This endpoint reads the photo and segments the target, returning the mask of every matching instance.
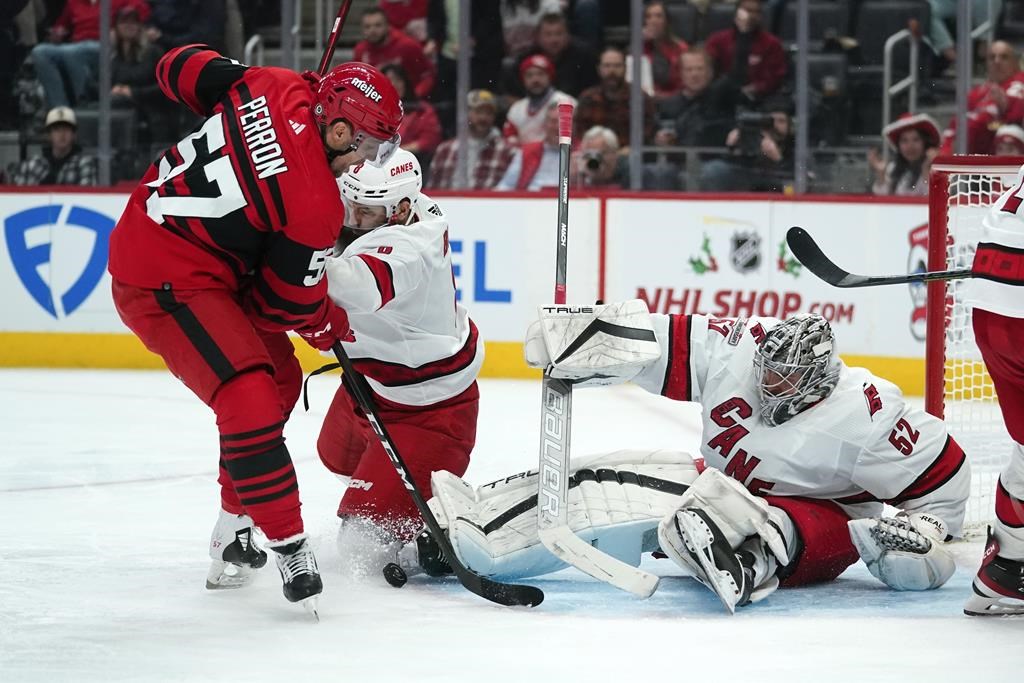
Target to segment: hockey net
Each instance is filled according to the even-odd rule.
[[[971,320],[972,310],[962,299],[966,279],[928,283],[927,302],[925,410],[944,419],[950,432],[967,453],[972,467],[972,489],[965,522],[965,536],[980,536],[994,516],[994,493],[999,473],[1009,458],[1011,442],[1004,425],[995,391],[975,342]],[[928,271],[970,267],[979,237],[982,219],[991,205],[1013,180],[1024,159],[986,156],[952,156],[937,158],[931,168],[929,195]]]

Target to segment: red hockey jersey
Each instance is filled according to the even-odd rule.
[[[202,289],[221,286],[244,293],[244,303],[255,325],[266,330],[289,330],[317,323],[329,305],[324,268],[343,222],[344,210],[310,108],[314,94],[298,74],[281,68],[246,67],[202,46],[190,45],[169,51],[157,65],[157,80],[165,95],[208,118],[200,128],[171,147],[151,166],[132,195],[111,236],[109,270],[118,281],[144,288]]]

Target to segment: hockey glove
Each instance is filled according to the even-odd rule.
[[[927,513],[916,513],[908,516],[902,513],[894,517],[885,517],[878,519],[860,519],[847,522],[852,542],[872,575],[895,590],[926,590],[941,587],[955,572],[955,561],[951,553],[945,549],[946,525],[941,519]]]
[[[587,306],[544,306],[539,309],[539,319],[528,328],[524,350],[526,362],[532,367],[544,369],[553,378],[572,380],[581,385],[604,385],[619,384],[629,381],[647,366],[661,358],[662,349],[654,333],[652,321],[645,302],[641,300],[631,300],[612,304]]]
[[[330,351],[335,341],[354,341],[346,311],[332,303],[328,303],[325,313],[316,324],[297,329],[294,331],[311,346],[322,351]]]

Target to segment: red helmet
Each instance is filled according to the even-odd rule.
[[[375,165],[384,164],[400,143],[398,129],[403,117],[403,111],[400,99],[391,81],[373,66],[359,62],[350,62],[335,67],[320,80],[314,94],[313,115],[318,124],[326,126],[342,118],[353,127],[353,148],[362,150],[364,158]]]

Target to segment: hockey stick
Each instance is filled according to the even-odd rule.
[[[542,409],[539,454],[538,515],[538,535],[543,544],[553,555],[593,577],[641,597],[648,597],[657,589],[658,577],[627,564],[597,549],[576,536],[567,523],[572,396],[572,385],[569,381],[550,377],[546,371],[542,381]],[[564,305],[566,300],[567,243],[568,231],[568,188],[573,104],[559,104],[559,182],[555,285],[554,300],[556,305]]]
[[[791,227],[787,233],[787,243],[797,260],[815,275],[832,286],[843,288],[867,287],[887,285],[919,283],[969,278],[974,277],[970,268],[942,271],[935,271],[889,276],[868,276],[852,274],[840,268],[826,256],[808,233],[800,227]]]
[[[352,0],[343,0],[339,9],[320,63],[317,72],[320,76],[324,75],[328,69],[333,58],[337,41],[340,31],[344,24],[351,5]]]
[[[540,589],[531,586],[501,583],[495,581],[474,572],[461,563],[451,544],[415,483],[407,466],[378,415],[373,397],[365,378],[355,370],[349,357],[340,342],[334,342],[332,349],[341,365],[350,388],[407,490],[414,501],[424,522],[462,585],[470,591],[490,601],[509,606],[536,606],[542,602],[544,595]]]

